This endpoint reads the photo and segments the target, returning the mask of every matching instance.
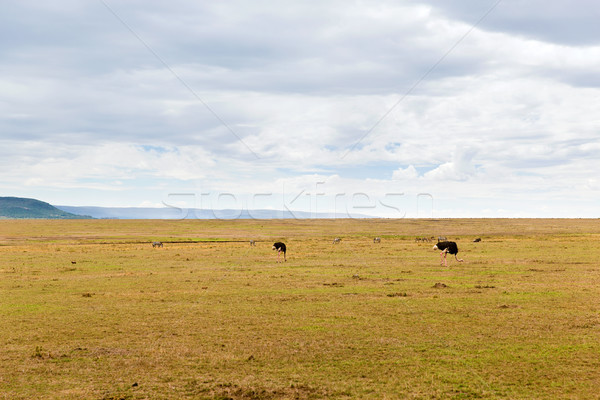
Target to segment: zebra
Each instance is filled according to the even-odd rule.
[[[158,241],[156,241],[152,243],[152,247],[154,248],[159,247],[163,247],[163,243]]]
[[[374,243],[379,243],[381,242],[381,238],[379,237],[375,237],[373,240]]]
[[[255,246],[255,241],[254,240],[250,240],[249,242],[250,246]]]
[[[334,240],[333,238],[333,244],[339,244],[341,241],[342,240],[338,237],[337,236]]]

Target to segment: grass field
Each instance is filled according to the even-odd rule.
[[[512,219],[407,220],[239,220],[129,221],[107,220],[0,220],[0,399],[549,399],[600,399],[600,220],[544,220]],[[439,252],[432,250],[433,243],[415,242],[415,237],[443,236],[458,243],[463,264],[448,257],[449,267],[440,266]],[[288,262],[278,264],[271,243],[282,240],[288,245]],[[162,240],[164,247],[154,249],[149,243]],[[332,245],[333,237],[341,237],[341,243]],[[372,243],[375,236],[382,237],[381,244]]]

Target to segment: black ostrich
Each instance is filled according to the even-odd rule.
[[[459,262],[463,262],[465,260],[457,258],[458,248],[456,242],[450,241],[442,241],[434,245],[433,249],[441,250],[440,257],[440,264],[447,266],[446,256],[448,252],[449,253],[455,255],[455,259]]]
[[[279,258],[281,253],[283,252],[284,256],[284,261],[287,261],[286,256],[286,246],[284,243],[280,242],[275,242],[272,247],[273,250],[277,250],[278,256],[277,255],[277,260],[279,263]]]

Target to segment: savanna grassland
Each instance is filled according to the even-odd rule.
[[[600,220],[461,219],[457,220],[348,220],[238,220],[128,221],[106,220],[0,220],[0,399],[545,399],[600,399]],[[433,243],[414,239],[441,235],[458,243],[463,264],[448,256],[448,267],[440,266],[439,252],[432,250]],[[271,243],[282,240],[288,245],[288,262],[277,263]],[[164,248],[152,248],[151,241],[163,241]],[[334,237],[342,238],[340,244],[331,244]],[[375,236],[381,237],[381,243],[372,243]]]

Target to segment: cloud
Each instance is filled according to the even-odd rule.
[[[0,162],[5,190],[18,190],[22,182],[45,193],[52,189],[106,191],[108,200],[114,191],[124,192],[133,187],[150,198],[131,197],[134,204],[157,204],[157,190],[207,190],[251,193],[298,180],[326,179],[328,190],[347,193],[357,187],[381,196],[386,185],[402,193],[448,193],[448,188],[460,185],[462,196],[481,196],[482,185],[492,194],[540,191],[557,198],[575,192],[589,195],[600,142],[597,135],[600,125],[594,116],[600,105],[599,86],[600,48],[595,21],[598,5],[572,7],[563,2],[502,2],[474,29],[474,25],[493,4],[469,1],[456,4],[434,0],[416,3],[378,2],[286,2],[275,6],[270,2],[201,3],[179,0],[169,3],[150,1],[81,3],[66,0],[45,4],[25,0],[6,5],[0,18],[0,132]],[[507,209],[496,204],[488,210]]]
[[[409,165],[408,167],[404,168],[400,168],[392,173],[392,178],[396,180],[409,179],[414,179],[418,177],[419,175],[417,171],[413,165]]]
[[[579,1],[576,6],[565,1],[522,0],[520,1],[500,1],[493,10],[479,25],[484,29],[499,32],[505,32],[514,36],[530,38],[566,45],[583,46],[596,45],[600,44],[600,28],[597,23],[597,19],[600,14],[600,6],[596,1],[590,0]],[[474,25],[496,3],[492,1],[484,2],[473,0],[469,0],[458,2],[449,2],[441,0],[427,0],[426,3],[435,7],[436,11],[452,19],[458,19]]]
[[[191,147],[169,148],[156,148],[131,144],[108,143],[95,147],[76,145],[64,145],[59,148],[48,148],[43,144],[29,143],[26,158],[22,154],[10,155],[3,158],[4,184],[22,182],[27,186],[38,186],[42,185],[65,188],[84,187],[102,188],[108,190],[121,190],[120,186],[134,179],[153,177],[160,179],[172,179],[182,181],[202,179],[208,175],[215,164],[213,159],[200,148]]]
[[[425,179],[438,180],[463,181],[468,179],[476,174],[477,170],[476,166],[474,164],[473,159],[477,153],[475,149],[467,147],[467,148],[456,146],[453,156],[453,161],[445,163],[430,171],[424,174]]]

